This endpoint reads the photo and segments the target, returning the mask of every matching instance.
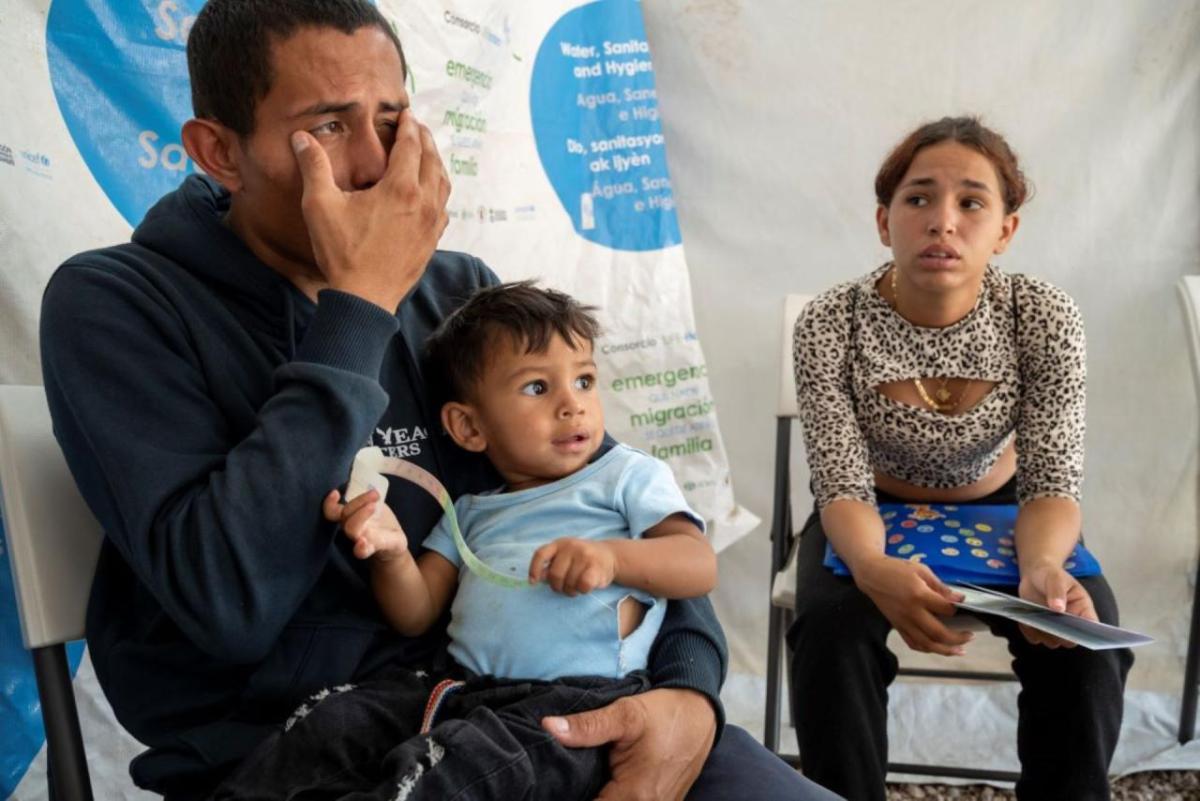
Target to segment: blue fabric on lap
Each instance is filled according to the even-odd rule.
[[[925,563],[943,582],[965,582],[984,585],[1016,585],[1020,579],[1013,531],[1017,514],[1016,505],[905,504],[883,503],[878,506],[885,525],[885,550],[888,556]],[[1100,575],[1102,571],[1097,559],[1080,542],[1063,565],[1072,576],[1081,577]],[[836,575],[849,576],[849,570],[830,545],[826,547],[824,565]]]

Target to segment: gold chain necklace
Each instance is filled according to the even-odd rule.
[[[956,410],[964,398],[971,383],[970,379],[965,380],[963,388],[957,398],[952,402],[948,402],[951,396],[950,392],[941,387],[938,391],[938,397],[947,402],[939,402],[929,395],[919,378],[913,378],[912,380],[922,400],[932,411],[948,413]]]
[[[932,398],[927,391],[919,377],[911,379],[922,401],[934,412],[948,413],[957,409],[962,402],[972,382],[971,379],[966,379],[962,389],[957,398],[951,402],[952,394],[946,386],[951,379],[947,376],[939,379],[939,384]],[[893,264],[890,284],[893,295],[893,306],[899,314],[898,301],[898,267]]]

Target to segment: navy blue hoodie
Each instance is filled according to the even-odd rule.
[[[44,296],[41,323],[43,374],[55,431],[77,483],[106,533],[88,612],[87,637],[97,676],[121,724],[150,748],[130,766],[136,784],[172,797],[201,797],[310,694],[325,687],[362,679],[387,663],[427,664],[442,645],[443,631],[410,640],[388,629],[375,607],[365,566],[320,513],[321,498],[346,479],[355,451],[370,442],[439,474],[454,497],[498,483],[486,460],[457,448],[442,432],[417,357],[428,334],[475,290],[498,280],[481,261],[465,254],[438,252],[395,316],[346,293],[324,290],[315,303],[257,259],[222,222],[230,197],[212,180],[194,175],[152,208],[128,244],[73,256],[54,274]],[[655,685],[696,688],[716,701],[725,668],[724,640],[707,600],[673,602],[650,660]],[[441,509],[414,485],[394,481],[387,498],[413,542],[419,542],[440,516]]]

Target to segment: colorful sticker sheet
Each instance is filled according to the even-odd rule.
[[[985,585],[1010,585],[1019,583],[1016,548],[1013,532],[1017,514],[1016,505],[883,504],[878,508],[885,525],[885,550],[889,556],[927,564],[943,582],[964,582]],[[1082,544],[1078,544],[1063,565],[1076,578],[1101,574],[1099,562]],[[828,543],[824,563],[836,575],[848,576],[850,571]]]

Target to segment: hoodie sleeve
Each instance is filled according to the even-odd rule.
[[[114,546],[173,622],[202,650],[225,662],[252,663],[263,659],[318,578],[327,561],[335,528],[321,517],[320,502],[326,492],[344,482],[355,452],[368,438],[388,399],[378,381],[382,358],[397,326],[396,317],[354,296],[326,290],[294,358],[270,372],[250,341],[219,339],[230,350],[224,370],[215,369],[211,352],[201,359],[196,341],[208,335],[201,324],[184,318],[187,305],[170,296],[181,288],[154,280],[102,253],[63,266],[52,279],[42,300],[41,339],[44,380],[56,434],[79,488]],[[249,431],[231,431],[230,415],[217,402],[245,404],[243,419],[255,420]],[[255,412],[250,401],[264,389],[270,397]],[[253,393],[247,384],[268,379],[271,385]],[[247,359],[259,373],[244,369]]]
[[[727,666],[727,648],[725,638],[711,603],[707,597],[669,601],[663,623],[649,656],[649,668],[654,688],[669,688],[692,689],[706,696],[712,705],[716,716],[717,732],[716,739],[720,739],[725,720],[724,710],[720,698],[720,690],[725,678]]]
[[[705,695],[711,703],[716,716],[718,740],[723,730],[724,714],[720,693],[727,667],[727,648],[723,632],[708,597],[669,600],[662,625],[649,655],[648,665],[653,687],[691,689]],[[640,453],[620,479],[616,504],[629,522],[635,537],[640,537],[644,531],[674,512],[682,512],[693,518],[703,531],[705,525],[687,505],[668,466],[664,462]]]

